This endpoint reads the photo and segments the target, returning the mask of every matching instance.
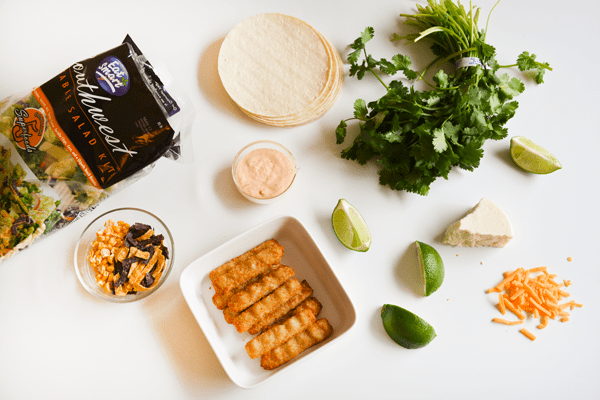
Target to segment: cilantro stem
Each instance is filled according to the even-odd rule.
[[[486,26],[481,39],[483,43],[485,41],[488,29],[488,27],[491,15],[493,11],[500,2],[502,0],[498,0],[494,5],[488,14],[487,20],[486,22]]]
[[[379,76],[373,69],[373,68],[369,66],[367,69],[373,74],[386,89],[387,90],[389,89],[388,84],[387,86]],[[363,51],[365,56],[365,60],[369,60],[369,57],[367,52],[366,51],[366,47]]]
[[[535,65],[539,68],[544,68],[549,70],[550,71],[554,70],[549,66],[542,63],[536,62],[535,61]],[[498,68],[509,68],[518,67],[518,64],[516,63],[512,64],[506,65],[498,65]]]
[[[478,167],[483,153],[482,147],[487,139],[499,140],[508,136],[507,121],[513,117],[518,105],[514,98],[525,90],[525,85],[517,78],[495,75],[499,68],[517,67],[522,71],[535,71],[535,82],[543,83],[544,72],[551,69],[548,63],[537,62],[535,54],[524,52],[519,55],[515,64],[498,66],[495,48],[485,42],[491,13],[501,0],[496,1],[487,18],[485,30],[478,30],[480,9],[472,4],[467,8],[453,0],[427,0],[427,6],[417,4],[417,14],[400,14],[406,25],[416,28],[414,32],[402,36],[394,34],[392,41],[405,40],[411,44],[427,38],[435,58],[421,71],[412,71],[410,58],[401,54],[394,55],[391,59],[375,59],[366,52],[365,45],[374,36],[374,29],[370,26],[349,46],[353,50],[348,56],[350,75],[361,80],[368,70],[387,89],[387,93],[377,100],[367,103],[361,99],[355,101],[353,118],[342,120],[336,129],[336,143],[343,144],[347,133],[347,121],[358,120],[360,131],[351,146],[341,151],[342,158],[355,160],[361,164],[374,160],[380,164],[379,183],[395,190],[404,190],[422,195],[428,195],[431,183],[440,177],[447,179],[451,169],[457,167],[471,171]],[[446,74],[442,65],[468,56],[480,59],[483,67],[462,68]],[[406,85],[402,80],[390,80],[387,85],[379,75],[392,76],[401,71],[409,81],[423,80],[432,90],[420,91]],[[435,66],[438,70],[429,82],[426,77]]]

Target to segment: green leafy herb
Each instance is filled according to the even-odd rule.
[[[386,89],[386,94],[379,99],[368,103],[361,99],[355,101],[353,118],[342,120],[335,131],[338,145],[346,140],[348,120],[359,120],[360,132],[351,146],[342,150],[341,157],[364,164],[373,159],[380,163],[379,182],[396,190],[403,190],[427,196],[432,182],[439,177],[447,178],[451,169],[456,166],[471,171],[478,166],[483,155],[482,147],[487,139],[499,140],[507,136],[505,125],[514,115],[519,104],[513,99],[526,89],[521,79],[495,74],[500,68],[515,67],[522,71],[532,71],[536,82],[542,83],[545,70],[551,70],[548,63],[537,62],[534,54],[523,52],[514,65],[499,65],[495,58],[495,48],[485,42],[486,30],[478,30],[479,8],[470,7],[468,11],[459,3],[455,4],[450,0],[428,0],[428,6],[417,5],[417,13],[413,15],[400,14],[406,18],[405,24],[417,27],[419,32],[402,36],[395,35],[392,40],[406,40],[413,43],[425,38],[431,40],[431,51],[438,57],[420,73],[411,69],[410,57],[399,54],[387,59],[375,60],[366,50],[366,45],[374,36],[374,29],[370,26],[349,46],[353,50],[348,56],[350,75],[360,80],[368,73],[374,75]],[[434,76],[432,83],[425,80],[425,72],[434,65],[457,61],[464,57],[476,57],[482,65],[458,69],[450,75],[440,68]],[[392,75],[401,72],[407,80],[423,79],[432,90],[419,91],[397,79],[385,84],[377,72]]]

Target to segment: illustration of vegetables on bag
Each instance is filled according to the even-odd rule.
[[[128,35],[122,44],[106,52],[75,64],[25,95],[14,95],[0,101],[0,261],[15,254],[35,240],[65,226],[93,209],[99,202],[149,173],[157,160],[164,157],[185,163],[192,161],[192,152],[186,140],[190,132],[195,113],[184,93],[178,90],[166,71],[159,66],[151,65]],[[165,85],[159,75],[170,84]]]

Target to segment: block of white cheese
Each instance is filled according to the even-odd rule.
[[[488,246],[491,247],[503,247],[512,239],[513,235],[511,225],[508,219],[499,207],[487,198],[482,198],[478,204],[464,217],[449,226],[446,231],[443,239],[443,243],[455,246],[470,247]]]

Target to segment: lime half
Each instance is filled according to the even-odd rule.
[[[423,279],[423,288],[425,296],[428,296],[437,290],[442,285],[445,275],[444,265],[441,257],[437,251],[430,245],[417,241],[415,243]]]
[[[336,236],[343,245],[352,250],[361,252],[365,252],[370,248],[371,242],[371,235],[365,220],[355,207],[354,207],[344,199],[340,199],[332,214],[332,225]]]
[[[511,138],[510,151],[511,157],[517,165],[526,171],[538,174],[547,174],[562,168],[561,164],[556,157],[546,150],[525,137],[519,136]]]
[[[381,315],[384,328],[390,337],[398,344],[408,349],[414,349],[423,347],[427,345],[437,336],[433,327],[420,317],[405,309],[395,305],[385,304],[382,308]]]

